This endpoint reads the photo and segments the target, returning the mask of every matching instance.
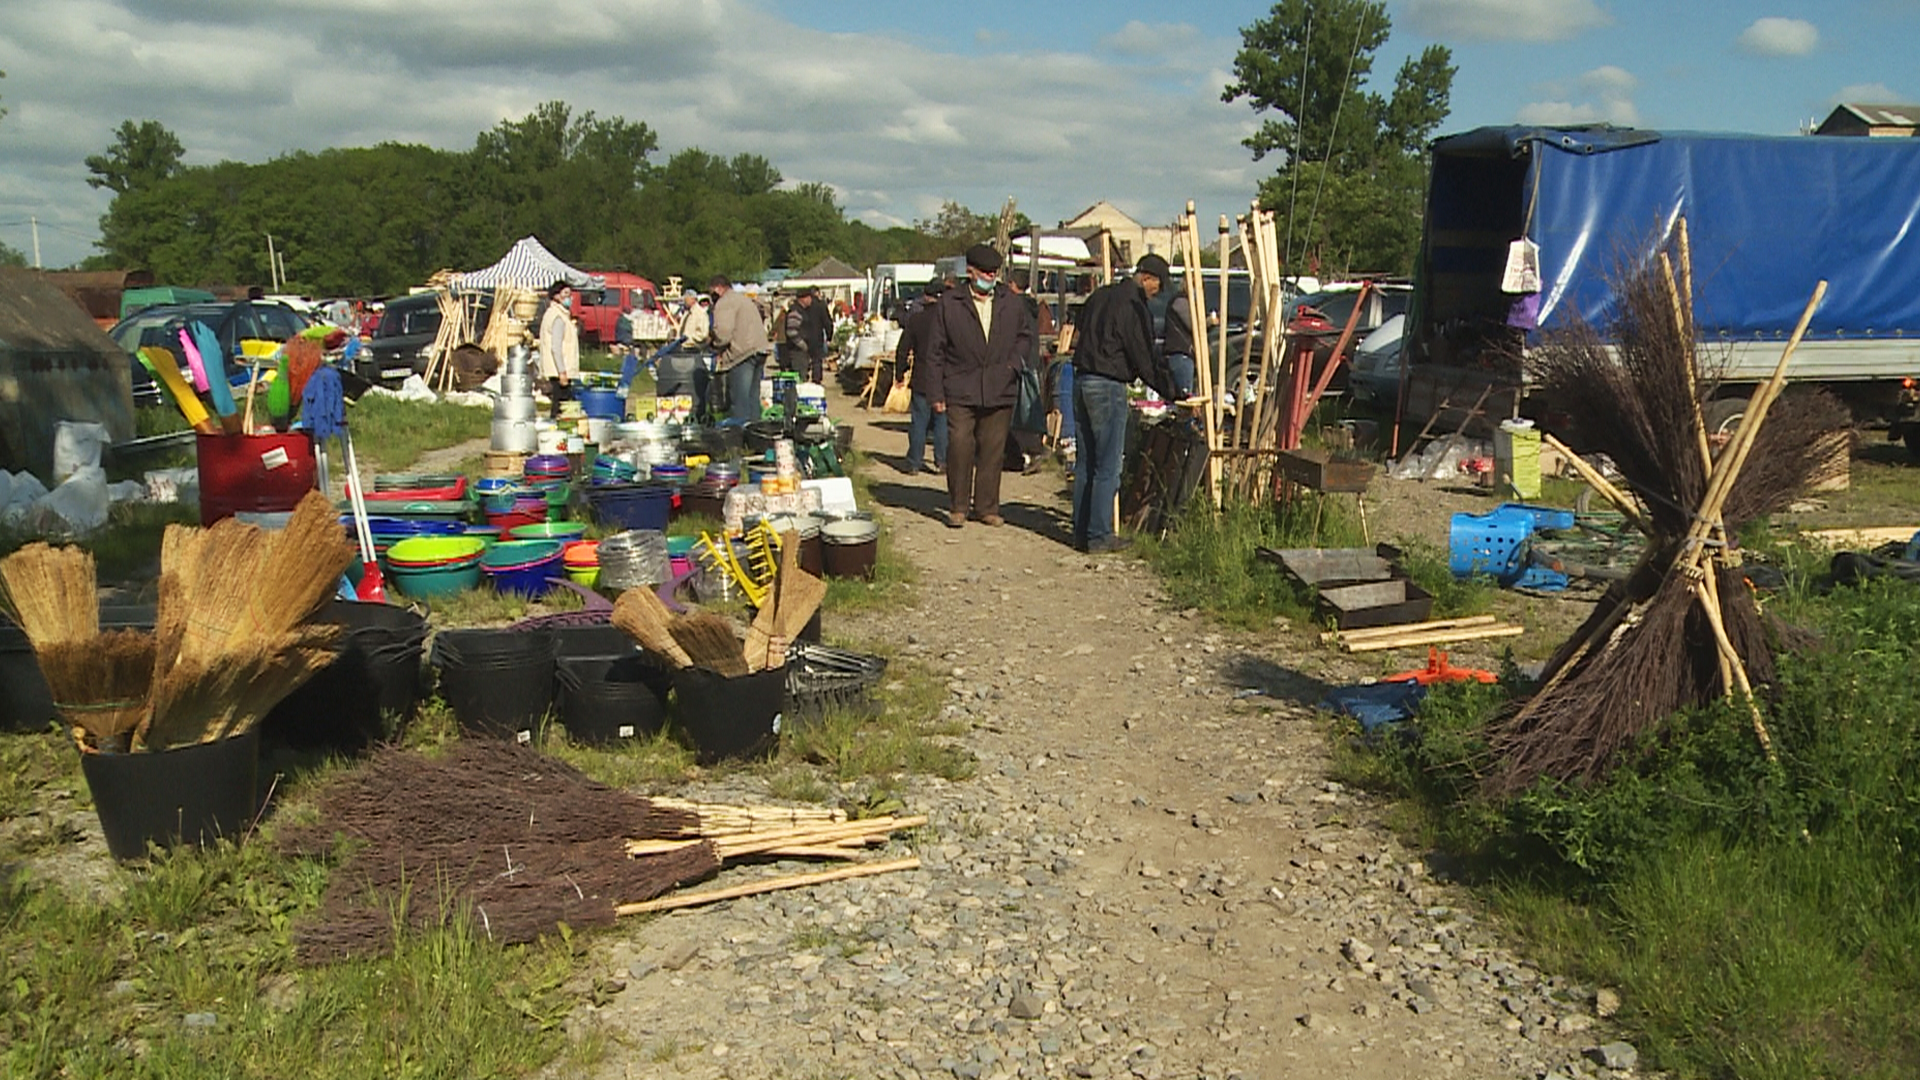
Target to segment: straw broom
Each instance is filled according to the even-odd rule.
[[[55,547],[42,543],[32,543],[0,560],[0,588],[8,610],[36,648],[92,639],[99,634],[96,567],[92,554],[78,547]]]
[[[650,589],[636,588],[624,591],[617,600],[611,619],[612,623],[649,652],[665,660],[676,668],[693,667],[693,660],[675,640],[669,628],[674,617],[657,595]]]
[[[127,629],[108,631],[90,639],[56,644],[35,651],[59,715],[70,725],[81,751],[100,750],[123,752],[130,748],[131,736],[145,713],[153,679],[155,639],[151,632]]]
[[[682,648],[695,666],[702,667],[729,678],[750,674],[743,647],[730,622],[721,616],[704,611],[674,619],[669,629],[674,641]]]

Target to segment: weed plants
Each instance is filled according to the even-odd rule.
[[[1622,990],[1625,1020],[1657,1065],[1681,1077],[1902,1077],[1920,1074],[1920,1029],[1910,1006],[1920,985],[1920,721],[1920,592],[1904,582],[1875,582],[1863,587],[1783,596],[1775,605],[1822,635],[1820,647],[1785,659],[1765,712],[1779,760],[1763,755],[1742,708],[1725,703],[1672,717],[1599,782],[1579,787],[1543,782],[1516,798],[1495,804],[1478,794],[1475,770],[1486,758],[1485,725],[1508,694],[1504,686],[1437,687],[1407,730],[1365,746],[1348,740],[1339,751],[1345,777],[1400,795],[1419,838],[1465,858],[1476,879],[1527,938],[1542,961]]]
[[[1190,503],[1165,539],[1143,541],[1141,548],[1176,600],[1199,608],[1232,625],[1250,628],[1265,626],[1278,616],[1309,623],[1314,619],[1313,594],[1256,554],[1258,548],[1367,547],[1352,507],[1340,498],[1305,494],[1288,504],[1231,502],[1214,514],[1201,498]],[[1483,580],[1456,581],[1448,569],[1445,551],[1422,540],[1399,540],[1409,577],[1435,597],[1433,615],[1437,618],[1485,612],[1492,604],[1493,588]]]
[[[358,458],[365,466],[392,470],[407,469],[425,452],[489,437],[491,413],[485,409],[440,402],[409,401],[391,397],[367,395],[354,402],[347,415]]]

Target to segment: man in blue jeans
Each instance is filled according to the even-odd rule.
[[[714,352],[714,375],[725,383],[729,404],[728,419],[744,422],[760,419],[761,414],[761,387],[763,367],[771,346],[758,307],[750,297],[734,288],[726,276],[716,276],[709,282],[709,291],[713,298],[710,338]]]
[[[934,470],[944,475],[948,449],[947,417],[944,412],[936,413],[928,390],[933,380],[930,360],[927,355],[927,337],[933,316],[934,302],[943,290],[943,283],[936,281],[925,286],[923,293],[924,303],[907,318],[895,352],[896,379],[905,373],[910,379],[911,394],[908,446],[902,470],[910,474],[923,471],[925,449],[931,434]]]
[[[1073,383],[1077,464],[1073,484],[1073,543],[1076,550],[1097,554],[1123,550],[1131,541],[1116,535],[1113,503],[1119,489],[1129,409],[1128,386],[1139,379],[1166,399],[1174,400],[1173,380],[1164,359],[1154,352],[1152,319],[1147,302],[1166,287],[1171,268],[1163,257],[1151,253],[1140,260],[1133,276],[1100,288],[1089,297],[1078,318]]]

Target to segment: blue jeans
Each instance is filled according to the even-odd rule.
[[[1077,435],[1073,496],[1073,543],[1079,550],[1114,538],[1113,501],[1119,489],[1129,408],[1127,386],[1115,379],[1091,374],[1074,379],[1075,428]]]
[[[759,420],[762,412],[760,394],[765,354],[744,359],[724,374],[728,395],[729,407],[728,418],[744,422]]]
[[[1171,371],[1176,394],[1179,399],[1189,398],[1195,393],[1197,372],[1195,359],[1191,354],[1167,354],[1166,359]]]
[[[1055,376],[1055,406],[1061,415],[1060,429],[1058,438],[1063,442],[1075,439],[1075,428],[1074,370],[1071,360],[1063,360],[1058,364]]]
[[[923,459],[930,428],[935,469],[944,469],[947,461],[948,443],[947,415],[933,412],[931,399],[922,392],[914,391],[911,396],[911,403],[906,466],[909,471],[917,472],[924,468]]]

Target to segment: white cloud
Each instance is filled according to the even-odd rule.
[[[1605,65],[1580,74],[1572,87],[1553,85],[1538,88],[1551,97],[1523,105],[1515,114],[1518,123],[1552,126],[1605,123],[1623,126],[1637,126],[1639,115],[1631,94],[1639,85],[1638,77],[1617,66]]]
[[[1217,210],[1245,205],[1263,173],[1240,144],[1252,116],[1245,104],[1223,104],[1217,96],[1238,41],[1209,38],[1189,25],[1127,24],[1089,52],[945,52],[895,35],[815,32],[774,14],[759,0],[548,0],[535,26],[518,0],[11,0],[0,28],[7,118],[0,122],[0,222],[39,216],[47,260],[60,265],[83,258],[106,197],[85,185],[84,156],[104,151],[122,119],[156,119],[179,135],[191,164],[230,159],[258,162],[289,151],[401,141],[462,150],[483,130],[550,100],[647,123],[660,134],[660,159],[691,144],[719,154],[763,153],[792,181],[823,180],[845,194],[848,215],[882,225],[927,216],[949,197],[985,211],[1011,193],[1036,221],[1058,220],[1103,197],[1138,208],[1152,220],[1171,218],[1189,197]],[[26,238],[0,232],[16,248]]]
[[[1810,53],[1818,46],[1819,34],[1813,23],[1799,19],[1769,16],[1757,19],[1738,36],[1737,43],[1742,50],[1755,55],[1774,57],[1802,56]]]
[[[1407,7],[1408,24],[1423,35],[1447,41],[1506,40],[1541,42],[1569,40],[1588,30],[1610,25],[1613,19],[1592,0],[1409,0]]]
[[[1829,100],[1828,104],[1835,105],[1842,103],[1869,104],[1887,104],[1907,101],[1906,97],[1884,84],[1877,83],[1855,84],[1844,87]]]
[[[1198,41],[1200,37],[1198,30],[1190,24],[1150,24],[1137,20],[1128,21],[1120,30],[1103,37],[1100,44],[1107,50],[1124,55],[1149,57],[1158,56],[1186,48]]]

